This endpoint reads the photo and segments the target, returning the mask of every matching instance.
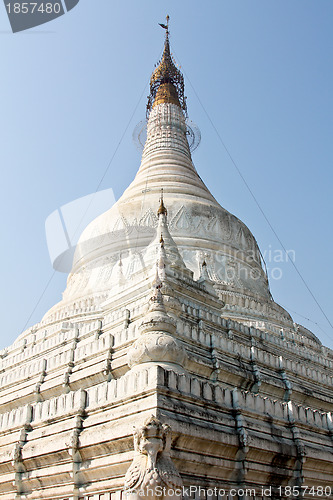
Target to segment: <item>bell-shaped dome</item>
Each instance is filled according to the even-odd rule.
[[[141,164],[135,178],[114,206],[91,222],[82,234],[75,253],[72,271],[69,276],[62,304],[69,304],[81,297],[100,297],[105,299],[121,274],[123,282],[132,279],[136,272],[145,267],[146,248],[156,236],[158,221],[157,207],[163,190],[165,204],[168,210],[168,229],[187,268],[192,271],[195,279],[199,279],[205,260],[205,272],[226,304],[225,311],[229,316],[244,320],[268,317],[279,323],[293,324],[289,314],[272,300],[259,248],[254,237],[246,225],[220,205],[207,188],[194,167],[187,138],[186,111],[182,75],[175,66],[170,55],[169,38],[167,30],[163,56],[151,79],[151,91],[148,103],[149,116],[147,126],[147,139],[143,151]]]

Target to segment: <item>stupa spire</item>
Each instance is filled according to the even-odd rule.
[[[170,103],[179,106],[183,111],[185,115],[187,114],[186,99],[184,95],[184,79],[182,73],[177,67],[173,59],[170,51],[169,34],[169,15],[166,18],[166,24],[159,24],[165,31],[165,42],[162,57],[152,75],[150,81],[150,94],[148,98],[147,109],[147,115],[148,117],[152,108],[157,105],[163,103]]]

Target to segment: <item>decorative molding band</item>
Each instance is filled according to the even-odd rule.
[[[123,376],[116,380],[114,379],[100,383],[86,389],[87,396],[86,411],[89,412],[101,407],[120,403],[124,398],[137,397],[143,392],[160,390],[165,388],[195,399],[201,398],[204,402],[233,410],[232,395],[233,391],[216,383],[202,380],[188,374],[177,374],[170,370],[165,370],[159,366],[151,366],[145,369],[143,365],[141,370],[137,372],[129,371]],[[239,408],[244,412],[264,415],[268,414],[281,421],[289,422],[290,407],[292,407],[294,417],[298,424],[313,427],[328,433],[332,431],[332,421],[329,413],[296,404],[292,401],[287,402],[276,400],[246,391],[238,390],[237,394]],[[81,390],[71,391],[49,400],[38,402],[15,409],[0,415],[0,432],[5,432],[11,429],[17,429],[25,424],[27,408],[32,406],[32,416],[31,425],[39,425],[51,418],[55,419],[77,413],[81,404]]]

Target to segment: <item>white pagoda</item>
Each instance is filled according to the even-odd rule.
[[[36,325],[21,334],[11,347],[0,351],[0,500],[106,500],[187,498],[217,500],[232,499],[332,498],[333,488],[333,426],[332,417],[333,351],[323,346],[313,333],[293,321],[289,314],[272,299],[258,244],[249,229],[216,201],[193,166],[188,138],[187,110],[183,77],[170,55],[168,24],[164,26],[166,35],[163,55],[151,78],[147,114],[147,136],[137,176],[114,206],[90,223],[80,238],[63,298]]]

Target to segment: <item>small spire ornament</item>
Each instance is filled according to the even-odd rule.
[[[162,187],[161,192],[160,205],[158,209],[157,213],[158,217],[160,215],[167,215],[167,210],[164,204],[163,197],[163,189]]]

